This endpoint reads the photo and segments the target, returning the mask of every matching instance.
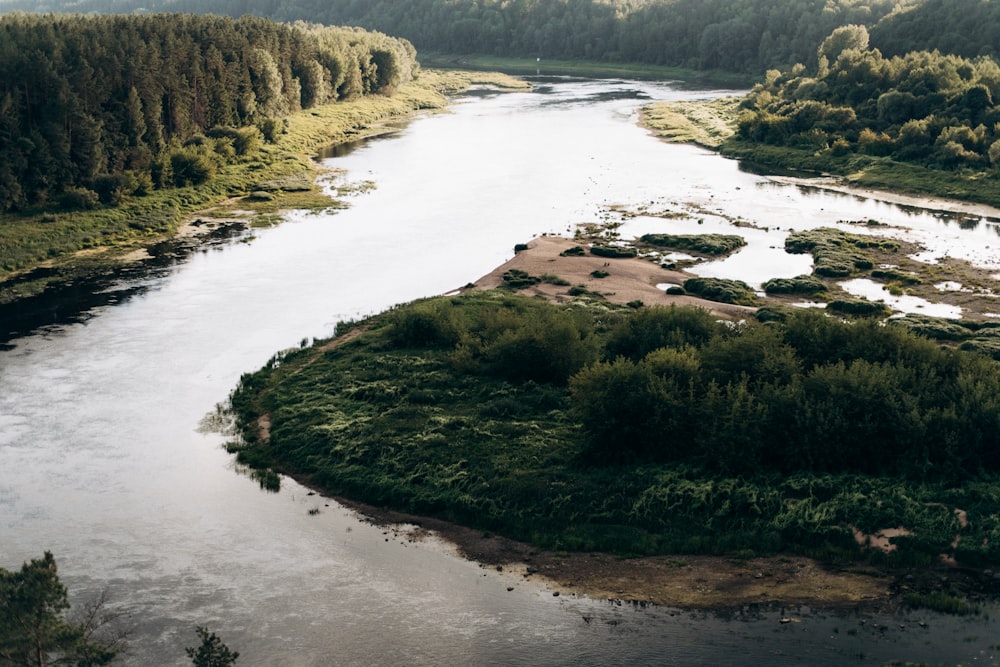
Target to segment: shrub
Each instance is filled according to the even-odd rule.
[[[216,164],[206,155],[193,148],[183,148],[174,151],[170,154],[169,161],[174,184],[179,187],[190,185],[197,185],[205,182],[214,176],[216,172]]]
[[[450,348],[455,346],[461,339],[464,329],[457,313],[452,311],[450,302],[435,302],[426,304],[419,304],[394,312],[390,320],[389,331],[389,340],[397,347],[407,348],[411,347]]]
[[[69,210],[87,210],[92,209],[98,206],[100,202],[99,194],[87,188],[77,187],[67,188],[58,198],[59,207]]]
[[[715,256],[723,255],[731,253],[746,245],[745,238],[735,235],[714,234],[692,235],[646,234],[639,238],[641,242],[657,246],[692,251]]]
[[[574,246],[560,253],[560,256],[566,257],[573,256],[583,256],[586,254],[586,250],[580,246]]]
[[[637,250],[631,247],[613,246],[602,245],[604,246],[594,246],[590,248],[590,253],[597,256],[609,258],[632,258],[637,256]]]
[[[828,310],[845,314],[863,317],[884,317],[889,315],[892,311],[888,306],[882,303],[873,302],[861,299],[845,299],[831,301],[827,306]]]
[[[727,303],[746,305],[756,305],[757,298],[751,287],[742,281],[717,278],[699,278],[687,279],[683,285],[685,291],[707,299]]]
[[[510,269],[503,274],[502,278],[504,285],[513,289],[520,289],[532,286],[541,282],[540,278],[533,276],[522,270],[518,269]]]
[[[768,294],[813,294],[827,290],[825,283],[821,280],[809,275],[801,275],[794,278],[777,278],[769,280],[763,285],[764,291]]]

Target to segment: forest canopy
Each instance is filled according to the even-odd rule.
[[[0,0],[0,8],[42,11],[103,12],[161,11],[208,12],[233,16],[253,14],[279,21],[309,20],[331,25],[356,25],[408,38],[423,52],[490,55],[506,57],[631,62],[758,74],[771,67],[786,68],[798,62],[811,63],[819,42],[836,27],[851,24],[871,26],[895,10],[915,4],[915,0],[640,0],[285,0],[55,0],[40,3],[36,0]]]
[[[417,72],[416,53],[410,42],[355,28],[337,28],[301,23],[285,25],[254,17],[232,18],[170,14],[134,16],[70,16],[0,15],[0,212],[42,206],[54,201],[68,208],[86,208],[162,188],[200,183],[210,178],[221,163],[250,158],[259,147],[282,129],[282,118],[295,111],[368,94],[390,94]]]
[[[1000,65],[988,55],[971,59],[932,51],[912,51],[900,56],[886,57],[877,49],[869,48],[869,34],[863,26],[845,26],[834,31],[818,48],[818,65],[811,69],[800,66],[781,72],[771,69],[743,103],[745,110],[739,120],[738,137],[755,142],[817,151],[835,158],[857,154],[874,158],[888,158],[945,170],[979,170],[1000,165]]]

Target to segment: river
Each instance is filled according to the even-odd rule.
[[[576,598],[463,560],[439,540],[418,541],[366,524],[346,509],[288,480],[272,495],[236,469],[223,435],[201,426],[245,372],[259,367],[276,351],[332,334],[334,324],[424,296],[444,293],[478,278],[510,257],[514,246],[542,233],[571,233],[576,224],[613,218],[612,205],[682,212],[680,220],[641,216],[629,219],[622,234],[683,229],[731,231],[730,218],[756,221],[746,252],[696,270],[754,282],[808,271],[808,260],[779,250],[788,229],[876,217],[927,243],[931,251],[998,266],[995,220],[959,224],[956,217],[776,181],[740,170],[737,164],[701,149],[658,142],[637,125],[637,107],[652,99],[685,99],[722,94],[663,83],[556,79],[537,81],[533,92],[494,94],[484,90],[458,99],[450,112],[420,117],[399,131],[322,161],[337,171],[328,187],[374,183],[357,189],[347,210],[325,214],[292,212],[285,224],[191,252],[177,262],[124,275],[100,288],[102,299],[78,313],[61,307],[53,322],[24,333],[15,322],[0,323],[0,332],[16,331],[0,353],[0,566],[10,569],[51,549],[77,606],[104,589],[133,628],[125,665],[189,665],[182,649],[195,644],[194,625],[206,625],[242,654],[239,665],[646,664],[720,665],[881,664],[891,659],[950,663],[993,660],[998,613],[961,620],[919,611],[897,619],[754,607],[724,616]],[[778,624],[781,615],[793,615],[797,623]]]

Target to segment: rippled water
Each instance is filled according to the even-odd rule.
[[[806,272],[808,264],[779,250],[788,229],[875,217],[928,244],[932,253],[965,256],[995,267],[996,222],[977,222],[769,180],[698,148],[661,144],[636,125],[636,108],[647,100],[719,95],[652,83],[554,80],[541,82],[535,92],[469,96],[447,113],[422,117],[396,134],[326,160],[345,171],[339,184],[373,181],[377,188],[352,196],[352,208],[332,215],[291,213],[287,224],[191,255],[184,261],[102,287],[118,296],[75,316],[62,306],[57,323],[14,338],[0,354],[0,565],[10,568],[52,549],[77,603],[106,587],[115,603],[129,609],[134,627],[128,665],[183,665],[195,624],[206,624],[241,654],[240,665],[499,664],[656,664],[715,665],[881,664],[889,659],[990,662],[997,624],[985,618],[962,620],[917,613],[907,619],[879,619],[796,610],[749,610],[724,618],[578,599],[463,561],[435,540],[416,543],[360,522],[351,512],[287,480],[279,494],[266,494],[234,468],[220,435],[198,428],[245,372],[260,367],[274,352],[332,332],[334,324],[419,297],[442,293],[476,279],[510,257],[514,245],[542,233],[568,233],[579,223],[606,219],[610,207],[682,212],[688,217],[666,219],[639,215],[622,228],[625,235],[649,231],[732,230],[727,220],[739,217],[765,229],[741,228],[751,246],[729,259],[700,266],[698,272],[753,281]],[[784,625],[776,621],[785,613],[801,621]]]

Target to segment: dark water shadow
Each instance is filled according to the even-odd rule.
[[[4,282],[1,287],[14,290],[20,285],[43,279],[50,281],[40,294],[22,298],[10,303],[0,304],[0,350],[13,349],[12,341],[47,328],[86,321],[101,307],[116,305],[156,288],[173,267],[186,261],[196,252],[231,244],[248,234],[246,223],[229,223],[195,236],[162,241],[147,248],[149,258],[116,266],[76,268],[39,268]]]

